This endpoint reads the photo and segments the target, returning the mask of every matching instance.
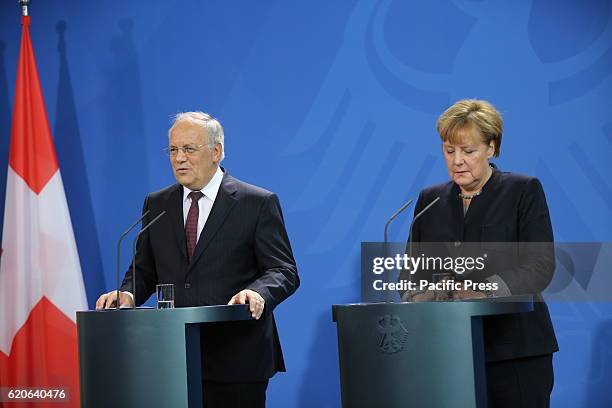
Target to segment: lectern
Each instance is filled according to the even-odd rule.
[[[202,396],[200,338],[200,325],[221,322],[251,320],[248,305],[223,305],[167,309],[132,309],[77,312],[77,317],[81,394],[81,405],[86,408],[119,406],[128,407],[202,407]]]
[[[337,325],[341,384],[342,406],[346,408],[375,407],[412,407],[445,408],[449,407],[482,408],[487,406],[482,321],[483,316],[533,311],[533,299],[529,296],[468,301],[403,303],[369,303],[338,305],[332,307],[333,319]]]

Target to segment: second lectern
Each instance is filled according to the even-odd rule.
[[[414,407],[445,408],[449,407],[476,408],[486,408],[486,391],[482,316],[533,311],[532,298],[528,296],[493,300],[450,302],[396,303],[382,303],[333,305],[333,319],[337,324],[340,367],[342,406],[346,408],[395,407]]]

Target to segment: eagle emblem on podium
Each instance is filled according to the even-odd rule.
[[[407,340],[409,333],[403,325],[399,316],[397,315],[387,315],[379,316],[377,323],[377,329],[379,333],[379,341],[378,343],[380,351],[385,354],[393,354],[402,351]]]

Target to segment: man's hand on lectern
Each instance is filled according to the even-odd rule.
[[[116,307],[117,290],[115,290],[104,294],[99,297],[96,303],[96,310],[113,308]],[[132,294],[128,292],[120,291],[120,307],[132,307],[134,304],[134,302]]]
[[[241,304],[249,304],[249,308],[253,318],[257,320],[260,318],[264,310],[265,305],[265,301],[261,295],[255,291],[248,289],[246,289],[241,291],[232,297],[228,303],[228,305]]]

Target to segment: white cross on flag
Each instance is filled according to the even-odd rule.
[[[61,387],[69,390],[70,403],[61,406],[79,407],[78,358],[76,324],[76,311],[86,309],[87,305],[81,269],[63,186],[38,75],[29,32],[30,17],[22,17],[22,36],[17,75],[11,138],[0,266],[0,387]],[[36,403],[31,406],[42,407],[48,404]]]

